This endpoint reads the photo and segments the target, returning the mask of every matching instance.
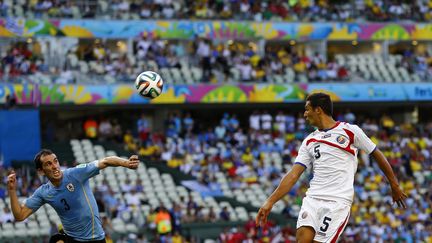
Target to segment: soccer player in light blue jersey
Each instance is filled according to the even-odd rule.
[[[58,159],[52,151],[43,148],[35,157],[34,162],[39,173],[46,176],[49,181],[38,188],[31,197],[26,200],[23,204],[19,204],[16,192],[16,175],[13,171],[8,177],[8,189],[12,211],[16,221],[23,221],[36,211],[43,205],[47,203],[52,206],[60,217],[67,240],[66,242],[105,242],[105,235],[99,215],[97,204],[89,184],[89,179],[98,174],[100,170],[110,166],[120,166],[132,169],[137,169],[140,162],[137,155],[132,155],[129,159],[125,159],[114,156],[107,157],[87,164],[81,164],[75,167],[61,171]]]

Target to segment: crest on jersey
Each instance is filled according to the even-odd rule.
[[[307,211],[304,211],[301,216],[304,220],[308,215]]]
[[[344,136],[340,135],[336,138],[336,141],[340,144],[345,144],[345,143],[347,140]]]
[[[68,183],[70,184],[67,184],[66,189],[67,187],[68,191],[73,192],[74,191],[74,187],[72,183]]]

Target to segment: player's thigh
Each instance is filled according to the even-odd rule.
[[[316,231],[318,226],[317,210],[319,209],[319,203],[314,199],[309,197],[305,197],[302,202],[302,207],[301,207],[297,221],[296,232],[296,236],[297,242],[312,242],[315,236]]]
[[[311,243],[315,237],[315,229],[310,226],[302,226],[298,228],[297,227],[296,236],[296,242],[301,243]]]
[[[339,238],[348,222],[350,214],[350,206],[337,203],[331,207],[329,211],[328,211],[319,218],[319,226],[316,230],[316,232],[314,240],[321,242],[334,242]]]

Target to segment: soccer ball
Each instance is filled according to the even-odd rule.
[[[145,71],[138,75],[138,76],[135,81],[135,85],[138,92],[143,97],[152,99],[157,97],[162,93],[163,85],[163,81],[161,77],[158,73],[151,71]]]

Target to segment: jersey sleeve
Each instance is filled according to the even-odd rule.
[[[100,169],[98,168],[96,164],[99,161],[95,161],[90,163],[85,164],[81,164],[73,168],[69,169],[69,175],[70,175],[78,180],[78,181],[83,182],[94,176],[99,174]]]
[[[313,161],[313,158],[309,152],[308,152],[306,143],[307,139],[305,139],[302,143],[299,149],[298,154],[296,158],[294,163],[297,164],[299,164],[305,167],[305,168],[309,168],[311,165]]]
[[[364,151],[369,154],[373,152],[375,150],[376,146],[372,141],[364,132],[361,128],[356,125],[353,125],[352,128],[354,132],[354,146]]]
[[[24,205],[28,208],[32,209],[33,212],[37,211],[45,202],[43,198],[42,188],[40,187],[34,192],[32,196],[31,196],[25,200]]]

